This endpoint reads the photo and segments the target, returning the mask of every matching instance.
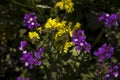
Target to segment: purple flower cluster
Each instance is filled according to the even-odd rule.
[[[114,65],[110,67],[108,71],[108,73],[106,73],[103,80],[111,80],[109,79],[116,77],[114,78],[118,77],[119,73],[118,70],[118,66],[116,65]]]
[[[17,78],[17,80],[26,80],[30,80],[30,78],[26,78],[24,79],[24,78],[20,76],[20,77]]]
[[[91,47],[90,43],[88,43],[85,41],[86,37],[83,30],[75,30],[73,33],[72,41],[76,46],[77,44],[76,50],[80,50],[85,49],[85,52],[90,52]]]
[[[111,14],[103,13],[98,19],[99,22],[104,22],[105,26],[107,27],[114,26],[118,26],[119,22],[120,22],[120,18],[119,14],[113,13]]]
[[[104,74],[103,80],[111,80],[111,78],[112,78],[116,77],[114,78],[118,77],[119,73],[118,72],[118,66],[113,63],[112,64],[110,63],[105,63],[107,62],[104,63],[103,60],[107,59],[106,60],[111,58],[114,52],[114,47],[111,45],[107,45],[105,42],[99,49],[98,47],[98,51],[96,51],[95,50],[94,55],[98,57],[98,63],[100,68],[101,66],[101,69]],[[98,72],[97,70],[97,76],[98,74],[99,70]],[[102,61],[103,63],[101,63]]]
[[[24,26],[28,27],[28,29],[33,30],[33,28],[40,26],[40,25],[37,21],[37,17],[34,12],[32,12],[28,14],[25,14],[24,19]]]
[[[25,67],[27,67],[31,69],[32,67],[33,69],[33,66],[41,65],[41,54],[43,53],[44,49],[42,48],[41,47],[38,51],[34,52],[23,52],[21,57],[20,60],[24,63]]]
[[[32,52],[29,52],[26,50],[23,49],[27,46],[28,43],[25,41],[21,41],[19,49],[24,52],[22,54],[22,55],[20,59],[23,63],[24,63],[25,67],[31,68],[29,69],[33,68],[33,66],[41,65],[41,55],[44,51],[44,48],[40,48],[38,49],[34,52],[30,51]]]
[[[108,63],[98,63],[99,68],[98,69],[100,70],[96,70],[95,76],[96,75],[97,76],[101,74],[103,74],[104,74],[103,79],[104,80],[111,80],[113,78],[117,78],[119,74],[118,69],[118,65],[117,65],[112,62],[113,63],[110,62]],[[101,72],[102,72],[103,73],[101,73]]]
[[[111,58],[114,52],[114,47],[112,45],[108,45],[108,47],[106,43],[104,43],[99,49],[98,47],[98,51],[96,51],[95,50],[94,55],[98,57],[98,61],[101,62],[105,59],[107,59]]]

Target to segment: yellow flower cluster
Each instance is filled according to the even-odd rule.
[[[72,13],[70,12],[74,11],[74,2],[73,4],[72,0],[62,0],[59,2],[57,2],[55,6],[60,8],[62,10],[66,10],[67,13]]]
[[[66,23],[66,21],[63,21],[60,23],[58,18],[52,19],[53,18],[49,18],[46,23],[45,26],[45,28],[51,28],[58,29],[64,27]]]
[[[49,18],[46,23],[45,26],[46,29],[51,29],[56,31],[55,36],[54,34],[54,38],[56,41],[60,39],[59,38],[63,36],[64,35],[68,35],[68,37],[72,37],[72,35],[73,31],[79,29],[81,25],[78,21],[74,26],[72,22],[62,21],[59,20],[59,18],[53,18],[55,19]],[[67,53],[70,47],[72,47],[74,44],[71,42],[67,40],[69,39],[65,39],[64,44],[61,45],[62,48],[61,51],[62,49],[64,53]]]
[[[46,23],[45,26],[45,28],[52,28],[56,30],[57,30],[57,32],[55,36],[55,39],[59,39],[57,38],[63,35],[63,34],[68,33],[71,38],[72,36],[72,32],[77,29],[80,28],[81,25],[78,21],[73,27],[72,24],[73,26],[72,22],[68,22],[67,24],[67,21],[62,21],[60,22],[58,18],[52,19],[53,18],[49,18]]]
[[[35,39],[40,39],[39,34],[36,32],[30,32],[29,31],[28,36],[30,39],[37,38]]]
[[[63,52],[67,53],[69,48],[74,45],[72,42],[66,42],[64,46],[64,51]]]

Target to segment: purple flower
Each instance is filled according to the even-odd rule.
[[[31,69],[34,67],[32,66],[41,65],[41,54],[43,53],[44,49],[45,48],[40,48],[34,52],[26,52],[28,51],[23,52],[21,57],[20,60],[24,63],[25,67],[27,67]]]
[[[34,53],[35,57],[39,59],[41,58],[41,54],[44,52],[44,48],[39,48],[39,50],[38,51]]]
[[[110,67],[109,71],[109,75],[113,76],[114,77],[118,77],[119,73],[118,75],[118,66],[116,65],[112,65],[114,66]]]
[[[90,52],[91,48],[91,44],[86,42],[85,43],[85,52]]]
[[[112,65],[111,67],[110,65],[108,72],[105,74],[104,79],[105,80],[111,80],[109,79],[114,78],[118,77],[119,73],[118,70],[118,66],[116,65]]]
[[[23,53],[20,59],[23,63],[24,61],[25,67],[29,67],[31,69],[33,66],[35,60],[34,59],[32,55],[34,53],[30,52],[26,52],[28,53]]]
[[[35,57],[35,65],[40,65],[41,63],[41,59],[40,61],[41,55],[44,51],[44,48],[39,48],[37,52],[34,53]]]
[[[30,78],[28,78],[28,77],[24,79],[24,78],[20,76],[20,77],[17,78],[17,80],[30,80]]]
[[[75,30],[73,33],[72,41],[76,46],[77,44],[76,50],[80,50],[85,49],[85,52],[90,52],[91,46],[90,44],[85,41],[86,37],[83,30]]]
[[[32,12],[28,14],[25,14],[24,19],[24,26],[27,26],[29,28],[27,29],[34,30],[32,29],[41,25],[37,22],[37,17],[34,12]]]
[[[114,26],[118,26],[120,21],[120,19],[119,14],[113,13],[111,14],[103,13],[98,19],[99,22],[104,22],[105,26],[107,27]]]
[[[96,51],[95,50],[94,55],[98,57],[98,61],[101,62],[105,59],[107,59],[111,58],[114,52],[114,47],[112,45],[108,45],[108,47],[106,43],[104,43],[99,49],[98,47],[98,51]]]
[[[108,16],[109,18],[109,14],[105,13],[102,13],[100,17],[98,17],[98,21],[101,22],[103,22]]]
[[[107,17],[106,19],[105,17],[105,22],[104,22],[106,27],[110,27],[112,22],[111,18],[110,20],[109,17]]]
[[[21,41],[20,43],[19,50],[22,50],[20,51],[24,50],[24,48],[28,45],[27,41]]]
[[[112,25],[114,26],[118,26],[119,19],[119,15],[114,13],[110,15],[110,19],[112,20]]]
[[[34,64],[35,65],[41,65],[41,60],[36,58]]]
[[[98,63],[98,67],[99,67],[97,71],[96,69],[95,75],[98,76],[102,74],[103,76],[103,80],[112,80],[112,78],[116,78],[117,78],[119,74],[118,69],[118,65],[114,65],[116,64],[109,62],[111,63]],[[101,72],[102,72],[102,73],[101,74]],[[115,80],[116,80],[117,79],[115,79]]]
[[[18,77],[17,80],[24,80],[22,77]]]
[[[28,78],[27,76],[26,80],[30,80],[29,76]]]

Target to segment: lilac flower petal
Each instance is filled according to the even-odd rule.
[[[24,80],[22,77],[18,77],[17,80]]]
[[[37,17],[33,11],[32,13],[26,14],[25,14],[24,19],[23,23],[24,21],[24,27],[25,25],[28,29],[32,30],[36,27],[40,26],[40,25],[37,21]]]
[[[76,46],[76,50],[80,50],[84,49],[86,53],[87,52],[90,52],[91,46],[90,44],[85,41],[86,37],[84,33],[84,30],[76,30],[73,32],[72,41],[77,47]]]

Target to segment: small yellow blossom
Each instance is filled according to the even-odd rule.
[[[74,27],[75,29],[79,29],[81,25],[79,22],[77,22]]]
[[[60,8],[61,10],[65,9],[63,7],[64,5],[62,1],[61,2],[57,2],[57,4],[55,6]]]
[[[74,45],[73,44],[72,42],[66,42],[64,46],[64,51],[63,52],[67,53],[70,47]]]
[[[58,30],[64,28],[65,27],[67,22],[65,21],[61,21],[63,22],[59,22],[57,23],[55,28]]]
[[[57,19],[55,18],[56,19],[49,18],[47,21],[46,25],[45,23],[45,28],[50,28],[55,27],[57,23]]]
[[[29,31],[28,36],[30,39],[37,38],[35,39],[40,39],[39,34],[36,32],[30,32]]]
[[[55,39],[59,39],[57,38],[61,36],[65,33],[65,30],[60,29],[55,35]]]
[[[40,35],[42,32],[42,28],[40,27],[36,29],[38,30],[36,31],[39,31]]]
[[[60,8],[62,10],[66,10],[67,13],[72,13],[70,12],[74,11],[74,2],[73,4],[72,0],[62,0],[59,2],[57,2],[55,6]]]
[[[72,36],[73,31],[70,31],[69,34],[71,38]]]

